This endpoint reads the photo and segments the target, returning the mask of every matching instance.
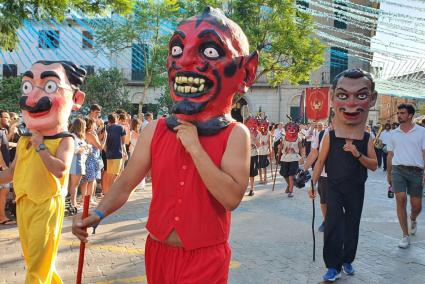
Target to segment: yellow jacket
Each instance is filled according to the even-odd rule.
[[[67,172],[63,177],[58,178],[48,171],[41,158],[34,148],[31,144],[29,136],[22,136],[18,142],[16,153],[17,157],[13,178],[13,185],[16,196],[16,201],[25,196],[37,204],[41,204],[48,199],[62,194],[66,194],[69,172],[69,167],[67,167]],[[50,154],[55,155],[60,143],[63,138],[73,136],[65,131],[54,136],[44,137],[44,143]]]

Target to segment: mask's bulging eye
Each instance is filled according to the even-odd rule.
[[[172,47],[171,50],[171,55],[177,57],[175,56],[180,56],[183,52],[183,50],[181,46],[176,45]]]
[[[219,57],[220,56],[218,50],[212,47],[209,47],[205,48],[203,52],[206,57],[208,58],[215,59]]]
[[[368,98],[368,94],[364,93],[362,94],[358,94],[357,97],[358,99],[363,100],[364,100]]]
[[[21,88],[21,92],[26,95],[27,94],[28,94],[32,91],[33,87],[31,82],[27,81],[26,81],[22,83]]]
[[[343,100],[345,100],[349,97],[345,94],[337,94],[337,98]]]
[[[44,91],[49,94],[55,93],[57,91],[58,87],[57,83],[54,81],[48,80],[50,81],[47,81],[44,87]]]

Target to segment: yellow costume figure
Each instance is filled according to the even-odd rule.
[[[64,213],[64,197],[67,187],[67,180],[68,174],[59,179],[47,169],[34,147],[31,147],[30,137],[21,137],[17,147],[17,159],[13,178],[17,204],[17,213],[19,228],[20,239],[27,270],[26,283],[62,283],[62,282],[55,270],[54,263],[58,249]],[[53,137],[44,137],[44,143],[48,151],[54,156],[63,136],[64,137],[73,135],[64,133]]]
[[[8,183],[13,181],[16,195],[17,207],[17,219],[21,243],[27,271],[25,284],[38,284],[63,283],[55,270],[55,261],[58,249],[64,214],[64,200],[74,148],[73,136],[67,132],[68,119],[72,110],[78,110],[84,101],[85,94],[79,90],[87,72],[69,61],[40,61],[33,64],[29,70],[23,73],[21,88],[22,95],[19,102],[23,118],[30,135],[23,135],[18,142],[15,158],[8,169],[0,172],[0,184]]]

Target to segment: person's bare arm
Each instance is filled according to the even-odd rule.
[[[356,158],[357,158],[360,163],[365,167],[370,170],[374,171],[377,169],[378,165],[375,151],[374,150],[373,142],[371,138],[370,138],[368,142],[367,152],[366,155],[363,154],[358,151],[356,147],[352,142],[348,143],[346,143],[343,147],[344,151],[349,152]]]
[[[387,156],[387,180],[390,186],[391,185],[392,187],[392,160],[394,155],[393,151],[388,151]]]
[[[105,140],[101,141],[98,136],[97,134],[88,132],[90,133],[86,133],[86,141],[90,144],[94,145],[97,149],[102,150],[104,146],[106,141]]]
[[[326,160],[328,156],[330,146],[330,142],[329,135],[324,135],[324,136],[322,140],[322,147],[319,153],[317,161],[314,167],[312,180],[315,185],[316,185],[321,174],[323,170]]]
[[[229,136],[226,149],[222,158],[220,168],[215,165],[207,153],[203,148],[199,141],[196,127],[192,124],[181,120],[181,124],[174,129],[177,131],[177,136],[185,148],[191,156],[196,168],[208,190],[221,205],[228,210],[232,210],[236,209],[242,199],[247,187],[248,182],[250,159],[250,142],[249,133],[245,126],[238,124],[236,125]]]
[[[72,137],[66,137],[61,140],[55,155],[51,154],[48,149],[43,150],[38,152],[41,159],[48,170],[50,172],[55,176],[59,178],[63,177],[67,169],[71,163],[74,152],[74,142]],[[36,148],[43,142],[43,137],[38,131],[33,131],[31,139],[32,146]]]
[[[316,196],[317,183],[323,170],[326,161],[328,156],[330,145],[330,140],[329,135],[325,134],[322,140],[322,146],[319,152],[317,160],[313,170],[313,174],[312,178],[313,186],[315,188],[311,188],[308,190],[308,194],[310,198],[315,198]]]
[[[9,167],[4,170],[0,172],[0,184],[3,184],[12,182],[13,178],[13,175],[17,159],[18,153],[16,152],[14,160],[12,162]]]
[[[319,154],[319,152],[317,148],[312,148],[309,154],[306,159],[306,162],[304,164],[304,168],[303,166],[304,171],[308,170],[314,162],[318,158]]]
[[[146,175],[152,165],[150,164],[151,158],[151,142],[156,126],[156,121],[148,124],[140,135],[132,156],[123,172],[112,185],[109,191],[96,208],[107,216],[121,207],[125,204],[134,188],[139,184]],[[100,219],[95,213],[83,220],[81,214],[74,217],[72,229],[73,234],[83,241],[87,241],[88,234],[85,232],[84,228],[93,226],[100,222]]]
[[[0,168],[1,166],[3,170],[4,169],[8,168],[8,167],[4,159],[1,150],[0,153]]]

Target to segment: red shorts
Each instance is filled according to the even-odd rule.
[[[147,280],[148,284],[196,284],[194,283],[204,284],[227,283],[231,254],[231,250],[228,243],[221,244],[208,247],[191,250],[185,250],[184,248],[172,246],[154,240],[148,235],[145,247],[145,264]]]

